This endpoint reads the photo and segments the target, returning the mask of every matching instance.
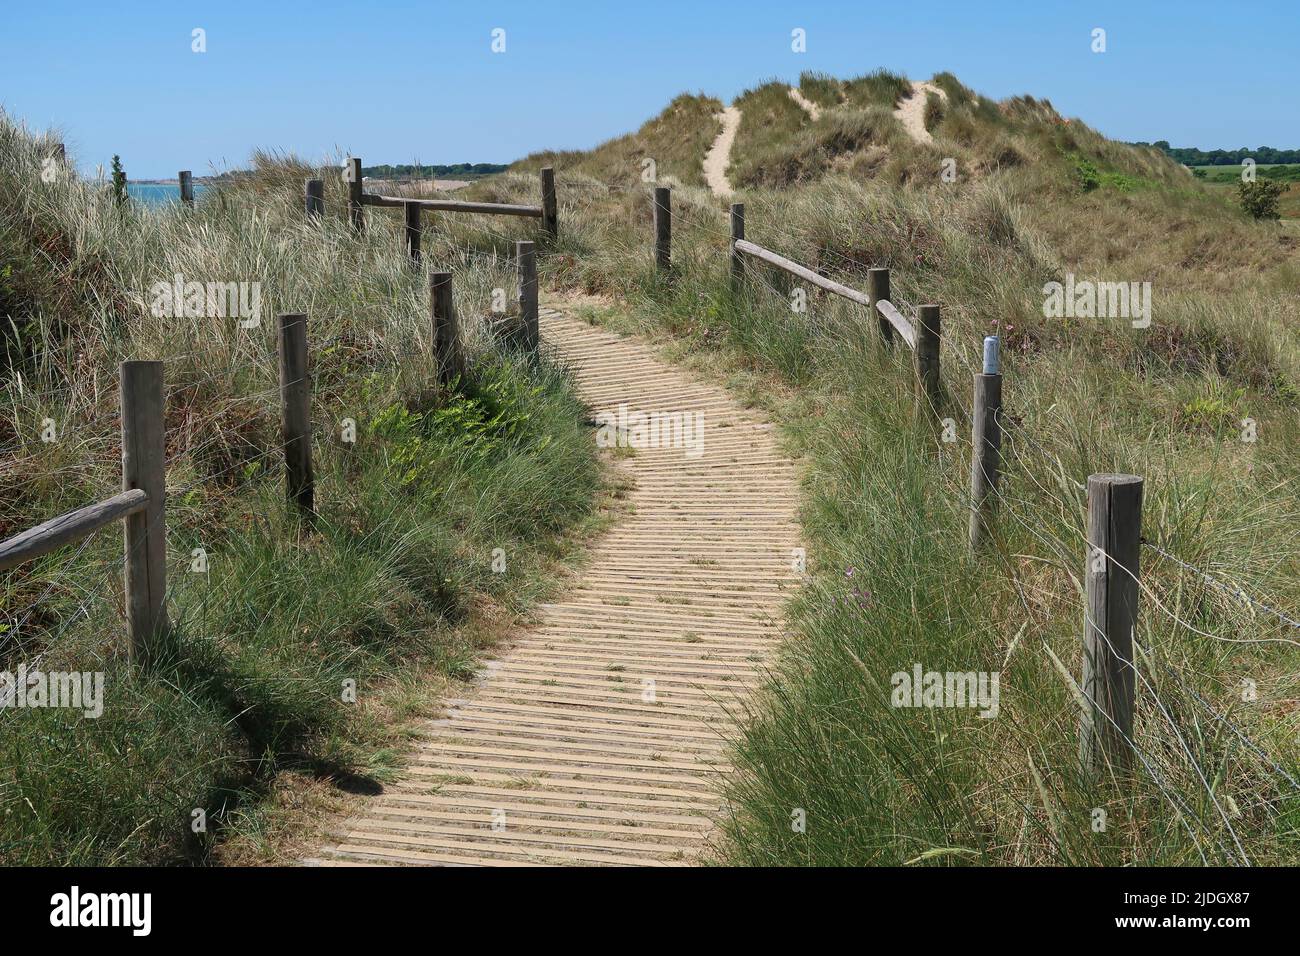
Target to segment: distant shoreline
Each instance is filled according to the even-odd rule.
[[[454,179],[430,178],[385,179],[374,177],[363,177],[364,181],[377,189],[402,190],[417,195],[429,193],[450,191],[464,187],[484,176],[469,174],[466,178]],[[179,180],[175,178],[169,179],[128,179],[128,185],[145,186],[174,186],[179,188]],[[219,185],[223,180],[219,177],[194,177],[193,181],[195,185],[210,186]]]

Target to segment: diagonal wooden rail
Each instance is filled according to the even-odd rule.
[[[636,438],[636,413],[700,413],[703,443],[697,457],[681,447],[635,448],[619,454],[630,489],[628,515],[596,544],[580,580],[559,602],[541,608],[537,626],[490,665],[472,693],[448,703],[446,717],[430,725],[401,779],[365,805],[314,862],[339,865],[684,865],[707,853],[722,806],[717,786],[727,773],[726,750],[737,703],[754,690],[782,635],[781,606],[797,583],[796,466],[778,451],[769,424],[722,391],[657,360],[647,345],[603,331],[551,309],[540,311],[543,340],[569,363],[592,412],[633,424],[627,435]]]

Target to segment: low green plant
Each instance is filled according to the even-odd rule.
[[[1238,184],[1238,201],[1243,210],[1256,220],[1275,220],[1280,218],[1279,205],[1280,197],[1286,191],[1287,185],[1280,181],[1265,179],[1258,179],[1253,182],[1243,181]]]

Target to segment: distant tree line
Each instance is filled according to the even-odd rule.
[[[387,164],[362,168],[362,176],[384,179],[395,178],[426,178],[462,175],[487,175],[502,172],[508,168],[506,164],[478,163],[458,163],[442,165]]]
[[[1137,142],[1132,145],[1153,147],[1159,149],[1175,160],[1188,166],[1231,165],[1240,165],[1243,159],[1251,158],[1258,164],[1277,164],[1300,163],[1300,149],[1279,149],[1263,146],[1254,149],[1242,148],[1235,150],[1216,150],[1206,151],[1193,147],[1171,147],[1168,141],[1157,141],[1153,143]]]

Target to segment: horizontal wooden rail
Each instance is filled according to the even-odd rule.
[[[143,489],[131,489],[100,502],[80,508],[49,520],[0,543],[0,571],[48,553],[87,536],[105,525],[144,510],[150,498]]]
[[[890,300],[881,300],[876,303],[877,310],[903,337],[909,346],[915,350],[917,346],[917,334],[914,325],[900,313]]]
[[[820,288],[848,299],[869,308],[871,304],[868,295],[819,274],[810,269],[776,253],[743,239],[736,239],[733,244],[736,251],[747,254],[801,278]],[[913,325],[890,303],[883,301],[877,304],[880,312],[902,335],[911,347],[916,348],[916,334]]]
[[[366,205],[394,207],[404,207],[408,205],[415,205],[423,209],[434,211],[504,215],[543,218],[543,206],[473,202],[450,200],[437,200],[404,198],[365,193],[362,197],[362,202]]]

